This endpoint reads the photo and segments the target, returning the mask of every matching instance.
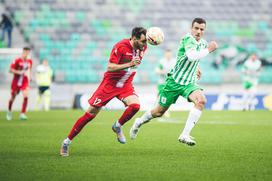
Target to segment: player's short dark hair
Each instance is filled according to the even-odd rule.
[[[193,26],[193,25],[195,22],[201,24],[205,24],[206,26],[206,20],[202,18],[195,18],[192,22],[192,28]]]
[[[31,50],[30,47],[24,47],[23,50],[26,51],[30,51]]]
[[[141,27],[134,27],[132,30],[131,38],[132,37],[136,37],[137,39],[141,39],[140,38],[142,34],[146,35],[147,30],[145,28]]]

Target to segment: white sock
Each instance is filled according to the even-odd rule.
[[[195,125],[199,119],[201,115],[202,111],[193,107],[190,112],[186,122],[185,126],[181,135],[189,136],[192,129]]]
[[[144,124],[148,122],[152,119],[153,119],[153,117],[151,113],[151,110],[149,110],[143,114],[141,118],[140,116],[140,119],[135,123],[139,125],[140,125]]]
[[[120,121],[116,121],[115,126],[117,127],[121,127],[122,125],[118,122]]]
[[[248,110],[249,108],[249,102],[250,96],[248,92],[244,93],[242,100],[243,100],[243,109]]]
[[[68,144],[68,146],[71,142],[71,140],[67,137],[63,142],[64,144]]]

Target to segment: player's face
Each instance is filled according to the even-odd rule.
[[[143,34],[142,33],[140,39],[138,39],[135,37],[133,37],[133,48],[136,49],[143,50],[147,43],[146,36]]]
[[[254,62],[257,58],[257,57],[254,53],[252,56],[251,54],[251,58]]]
[[[191,32],[191,33],[198,42],[202,37],[203,37],[206,25],[204,23],[200,24],[196,22],[195,21],[192,27]]]
[[[30,52],[29,50],[24,50],[22,54],[22,56],[25,60],[27,58]]]
[[[170,60],[172,57],[172,52],[171,51],[167,51],[165,54],[165,58],[168,60]]]
[[[43,60],[43,62],[42,62],[44,66],[48,66],[48,61],[47,60]]]

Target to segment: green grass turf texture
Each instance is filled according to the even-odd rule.
[[[128,142],[124,145],[117,142],[116,138],[111,129],[113,122],[121,115],[123,111],[101,111],[99,115],[83,129],[81,133],[76,137],[71,145],[69,158],[59,156],[60,144],[67,135],[77,118],[82,115],[82,111],[67,110],[67,111],[33,112],[28,113],[29,120],[25,121],[18,120],[19,113],[15,111],[13,120],[9,122],[5,120],[5,112],[1,112],[0,127],[0,180],[110,180],[122,180],[126,181],[137,180],[148,180],[153,181],[164,180],[233,180],[272,180],[272,112],[264,111],[241,112],[237,111],[204,111],[200,120],[192,132],[198,144],[192,147],[179,143],[177,139],[184,126],[188,112],[172,112],[172,118],[166,122],[160,122],[160,119],[156,119],[142,127],[136,141],[129,140],[129,130],[134,120],[134,118],[123,127]],[[143,113],[139,112],[138,117]]]

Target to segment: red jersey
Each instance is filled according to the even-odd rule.
[[[143,51],[139,51],[135,50],[131,44],[129,39],[124,39],[115,44],[111,52],[109,60],[110,63],[120,64],[124,64],[132,61],[133,57],[138,56],[139,56],[140,60],[142,60],[144,54],[147,48],[147,46],[145,46]],[[112,86],[121,88],[123,86],[131,83],[135,75],[138,65],[136,66],[114,72],[108,72],[110,71],[105,72],[103,81],[106,81],[112,85]]]
[[[18,58],[16,59],[11,63],[10,68],[12,68],[16,70],[25,70],[25,73],[22,75],[14,74],[13,80],[12,82],[13,86],[15,84],[20,87],[21,85],[22,87],[23,83],[27,82],[27,84],[29,83],[30,71],[30,70],[32,66],[32,61],[31,59],[23,60],[22,58]]]

